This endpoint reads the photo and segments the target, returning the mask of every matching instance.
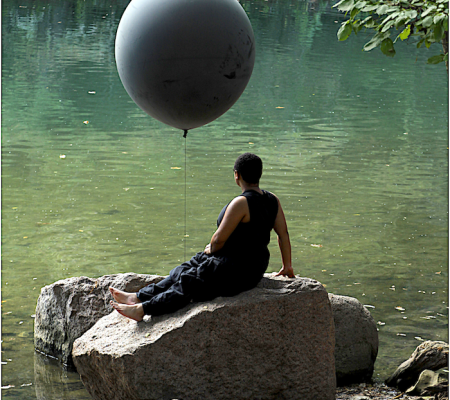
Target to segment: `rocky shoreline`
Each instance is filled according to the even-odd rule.
[[[374,399],[379,400],[448,400],[448,392],[446,395],[442,394],[433,396],[410,396],[396,389],[380,383],[368,384],[363,383],[342,387],[336,387],[336,400],[370,400]]]
[[[192,303],[178,312],[159,317],[147,317],[140,324],[111,311],[108,303],[111,298],[109,287],[113,286],[128,292],[134,292],[146,285],[160,281],[164,277],[129,273],[105,276],[95,279],[84,277],[68,278],[43,288],[37,302],[34,334],[36,350],[54,357],[67,366],[73,363],[92,397],[100,400],[129,398],[135,391],[128,382],[138,382],[141,393],[145,384],[147,392],[140,395],[147,399],[198,398],[213,392],[217,398],[284,398],[350,400],[380,399],[385,400],[448,400],[448,343],[427,341],[420,344],[385,382],[371,381],[378,348],[378,336],[375,322],[369,312],[357,299],[329,294],[319,282],[306,278],[284,278],[266,274],[256,288],[231,298],[217,298],[210,302]],[[291,383],[286,381],[276,365],[283,365],[297,374]],[[287,333],[291,341],[288,346],[273,339]],[[254,372],[250,380],[243,379],[249,369]],[[150,368],[147,361],[150,357],[153,361]],[[198,380],[193,386],[193,376]]]

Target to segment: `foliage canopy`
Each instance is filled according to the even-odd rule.
[[[356,35],[363,27],[376,31],[373,36],[364,46],[362,50],[369,51],[377,47],[386,55],[392,58],[395,54],[394,44],[399,40],[403,41],[413,37],[418,37],[417,45],[418,49],[424,45],[429,49],[432,43],[441,43],[443,51],[439,54],[434,55],[428,59],[428,63],[437,64],[444,61],[448,64],[448,0],[342,0],[333,6],[344,12],[350,18],[343,22],[337,34],[338,40],[345,41],[353,31]],[[391,34],[397,29],[397,35],[392,41]]]

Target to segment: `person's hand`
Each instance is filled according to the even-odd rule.
[[[208,245],[205,247],[204,252],[204,253],[209,255],[210,253],[211,255],[211,245],[209,242]]]
[[[290,278],[295,278],[294,272],[292,266],[287,267],[283,266],[281,269],[275,276],[287,276]]]

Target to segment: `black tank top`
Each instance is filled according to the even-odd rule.
[[[219,251],[217,255],[222,255],[238,261],[246,262],[250,260],[268,263],[270,255],[269,251],[267,247],[270,241],[270,233],[273,228],[278,211],[278,202],[276,198],[272,193],[263,190],[261,194],[253,190],[248,190],[240,195],[246,197],[250,213],[250,221],[247,223],[239,223],[226,242],[223,248]],[[217,227],[221,223],[229,203],[220,212],[217,222]]]

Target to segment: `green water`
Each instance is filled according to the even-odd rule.
[[[185,142],[180,131],[167,127],[143,113],[127,95],[117,75],[114,58],[114,39],[119,19],[128,1],[2,1],[2,386],[15,386],[1,391],[5,398],[35,399],[89,399],[76,373],[62,370],[53,362],[33,352],[33,317],[39,289],[60,279],[83,275],[91,277],[126,272],[165,274],[187,256],[203,249],[214,231],[216,218],[223,205],[239,193],[231,170],[236,156],[249,150],[263,157],[265,168],[261,186],[279,195],[290,229],[295,273],[321,281],[331,293],[356,297],[369,308],[379,327],[380,348],[374,378],[383,380],[424,340],[448,340],[448,80],[444,65],[427,66],[428,51],[406,43],[399,44],[395,58],[387,58],[378,51],[363,53],[364,32],[342,44],[335,39],[342,18],[328,2],[282,1],[242,1],[253,25],[257,46],[257,61],[247,90],[229,112],[211,124],[190,132]],[[279,270],[280,258],[273,235],[269,272]],[[187,179],[187,239],[185,235],[185,172]]]

